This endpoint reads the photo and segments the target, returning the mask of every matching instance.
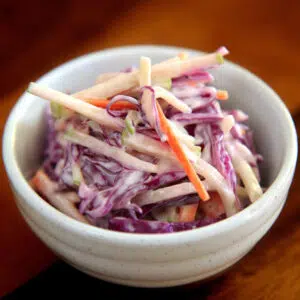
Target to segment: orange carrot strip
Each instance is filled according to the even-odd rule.
[[[174,134],[169,124],[167,119],[164,114],[158,102],[157,103],[157,109],[160,123],[162,131],[166,134],[170,146],[186,173],[189,179],[193,184],[200,198],[204,201],[209,200],[209,195],[205,189],[194,168],[184,152],[183,148]]]
[[[187,82],[188,87],[189,86],[192,86],[193,87],[197,85],[197,82],[193,80],[191,80]]]
[[[228,92],[225,90],[218,90],[216,94],[216,99],[221,100],[227,100],[229,97]]]
[[[188,204],[190,205],[185,205],[180,207],[179,210],[179,222],[187,222],[194,221],[196,216],[196,213],[198,208],[198,204]]]
[[[105,98],[83,98],[81,97],[80,99],[88,103],[98,107],[105,108],[109,103],[111,101]],[[137,109],[136,105],[126,101],[119,101],[111,105],[111,109],[114,110],[128,109],[137,110]]]
[[[210,200],[205,202],[201,202],[199,206],[200,206],[200,208],[205,214],[206,215],[212,218],[217,218],[224,214],[225,214],[225,209],[222,201],[218,193],[216,192],[210,192]]]

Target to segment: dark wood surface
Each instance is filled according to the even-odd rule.
[[[300,62],[298,53],[300,46],[299,23],[300,13],[300,2],[296,0],[282,1],[242,1],[238,0],[216,1],[200,1],[196,0],[176,1],[137,1],[133,0],[87,1],[56,0],[48,1],[29,0],[25,1],[1,0],[0,5],[0,87],[1,92],[0,129],[2,133],[8,113],[29,82],[36,79],[50,69],[76,56],[109,47],[132,44],[169,44],[210,51],[223,44],[228,46],[232,53],[229,58],[254,72],[273,87],[283,99],[294,116],[300,108],[299,88],[300,76]],[[300,207],[299,202],[300,170],[298,165],[294,182],[287,203],[280,217],[266,237],[235,267],[221,278],[186,293],[179,289],[184,298],[197,299],[205,298],[210,299],[300,299],[300,266],[298,262],[300,257]],[[51,265],[56,258],[31,232],[16,209],[1,160],[0,184],[1,196],[0,227],[1,244],[0,251],[0,296],[13,290]],[[65,272],[96,292],[97,287],[122,293],[148,295],[145,291],[118,287],[93,280],[59,263],[30,285],[43,283],[48,290],[59,274]],[[150,295],[175,295],[173,289],[158,292],[152,291]],[[295,116],[298,128],[300,125],[300,118]]]

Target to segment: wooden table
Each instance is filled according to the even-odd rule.
[[[0,5],[0,34],[0,59],[1,71],[0,75],[1,93],[0,128],[2,133],[8,113],[28,83],[52,68],[76,56],[100,49],[128,44],[170,44],[210,51],[225,43],[231,51],[230,59],[251,70],[272,86],[280,95],[295,117],[300,107],[299,88],[300,61],[297,54],[300,46],[299,29],[300,1],[242,1],[238,0],[216,1],[140,1],[128,0],[123,5],[116,0],[110,1],[72,1],[64,0],[42,1],[32,0],[20,2],[1,0]],[[295,178],[287,204],[275,225],[263,240],[236,266],[220,279],[203,286],[190,295],[212,299],[300,299],[300,266],[298,262],[300,257],[300,233],[299,220],[300,206],[298,200],[300,181],[300,169],[298,164]],[[32,234],[16,209],[3,167],[2,161],[0,161],[2,171],[0,175],[1,193],[0,228],[1,243],[0,252],[0,296],[14,289],[50,265],[55,259],[54,255]],[[300,130],[300,115],[295,118]]]

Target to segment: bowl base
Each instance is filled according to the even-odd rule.
[[[210,281],[214,280],[219,277],[223,275],[229,270],[252,249],[248,251],[236,259],[220,267],[205,273],[196,276],[173,280],[162,281],[132,280],[122,279],[108,276],[101,274],[97,273],[93,271],[77,265],[63,258],[62,259],[70,265],[76,269],[81,271],[91,276],[107,282],[127,286],[143,288],[163,288],[181,286],[187,289],[197,287]]]

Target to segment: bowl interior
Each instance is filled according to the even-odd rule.
[[[241,109],[250,115],[249,123],[253,130],[258,151],[264,156],[264,161],[261,165],[264,186],[270,185],[276,177],[281,167],[287,148],[285,141],[289,130],[282,104],[274,101],[274,94],[265,84],[245,70],[227,61],[220,69],[214,71],[215,79],[214,84],[217,88],[226,89],[230,92],[230,101],[226,102],[226,108],[236,108]],[[163,47],[133,47],[109,50],[99,53],[90,54],[67,63],[43,76],[39,82],[58,90],[72,93],[92,85],[99,74],[105,72],[118,71],[132,65],[138,65],[140,55],[150,56],[154,64],[175,55],[183,49]],[[14,140],[14,150],[18,165],[26,178],[30,178],[41,163],[43,149],[45,144],[46,121],[44,112],[47,104],[45,100],[39,99],[29,94],[25,94],[19,102],[18,119]],[[193,56],[198,52],[189,51]]]

